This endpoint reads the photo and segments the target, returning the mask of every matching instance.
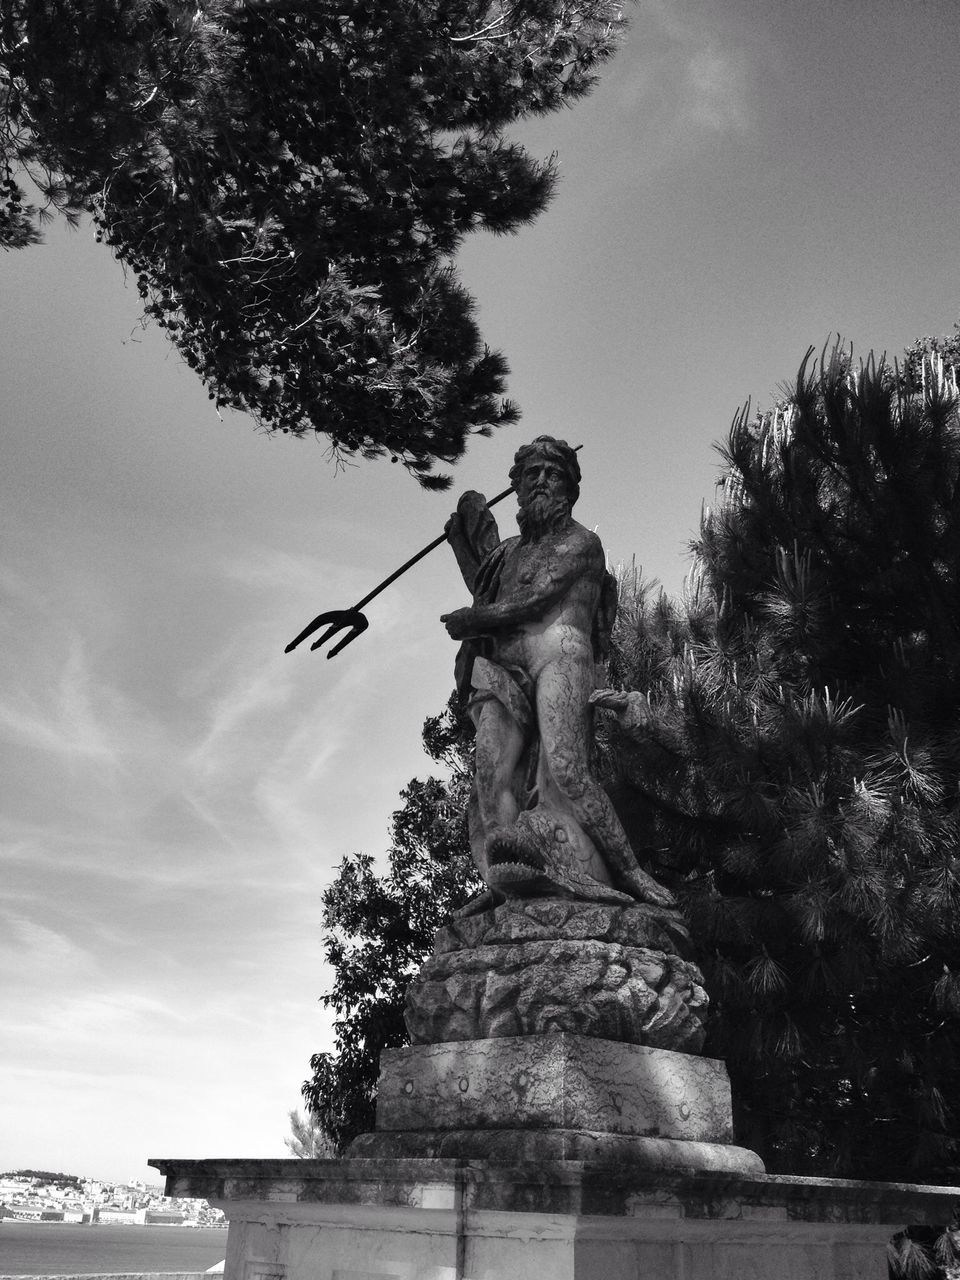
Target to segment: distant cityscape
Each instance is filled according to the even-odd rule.
[[[227,1226],[222,1212],[201,1199],[168,1197],[163,1195],[162,1187],[136,1181],[117,1183],[33,1170],[19,1170],[0,1174],[0,1223],[5,1218],[37,1222],[67,1222],[79,1224],[109,1224],[192,1226]]]

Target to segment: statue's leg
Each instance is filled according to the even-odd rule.
[[[607,864],[615,884],[647,902],[664,906],[674,905],[674,896],[638,866],[627,836],[606,793],[589,772],[589,722],[588,699],[593,686],[593,664],[576,658],[551,662],[540,673],[537,685],[537,712],[543,761],[559,791],[564,795],[577,821],[596,846]]]
[[[514,788],[515,774],[520,763],[524,746],[524,736],[520,726],[497,699],[489,699],[481,705],[476,723],[476,788],[482,828],[486,841],[502,830],[512,828],[516,822],[519,810]]]

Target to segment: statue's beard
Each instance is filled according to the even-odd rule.
[[[566,495],[542,493],[533,496],[519,509],[517,518],[522,542],[537,541],[547,534],[559,530],[570,518],[570,505]]]

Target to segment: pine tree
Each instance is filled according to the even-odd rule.
[[[294,1157],[302,1159],[321,1159],[332,1158],[336,1155],[333,1146],[317,1120],[308,1110],[303,1117],[296,1109],[291,1109],[288,1114],[291,1135],[284,1137],[284,1144]]]
[[[485,349],[450,258],[470,229],[513,232],[544,209],[556,174],[503,135],[510,123],[572,103],[591,88],[598,65],[612,53],[621,19],[612,0],[338,0],[8,0],[0,14],[0,245],[21,246],[37,238],[37,216],[26,202],[22,172],[34,178],[46,203],[74,220],[87,210],[119,259],[134,272],[148,315],[162,325],[218,404],[250,412],[267,430],[328,435],[335,455],[392,456],[427,484],[444,487],[431,465],[460,457],[468,435],[516,420],[517,408],[503,398],[506,361]]]
[[[835,348],[815,366],[807,355],[791,394],[771,413],[738,416],[724,451],[723,502],[704,517],[688,598],[682,607],[635,590],[622,611],[612,681],[632,692],[618,721],[608,723],[604,757],[610,783],[640,842],[654,848],[685,902],[714,1006],[707,1052],[727,1059],[733,1079],[739,1140],[761,1152],[772,1170],[923,1180],[955,1178],[960,1162],[960,859],[957,855],[960,764],[960,505],[960,419],[956,383],[937,357],[927,360],[919,389],[908,390],[900,373],[871,358],[855,371],[850,356]]]

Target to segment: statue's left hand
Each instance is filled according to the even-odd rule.
[[[645,732],[654,718],[647,696],[639,691],[628,691],[609,689],[599,689],[590,694],[589,705],[615,712],[627,734],[637,734]]]
[[[590,705],[613,711],[621,715],[629,705],[630,696],[627,691],[604,688],[596,690],[590,694],[589,701]]]
[[[474,610],[469,607],[465,607],[440,617],[450,637],[455,640],[462,640],[478,633]]]

